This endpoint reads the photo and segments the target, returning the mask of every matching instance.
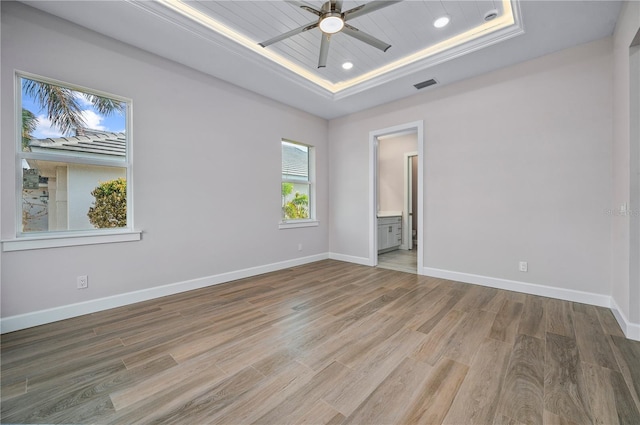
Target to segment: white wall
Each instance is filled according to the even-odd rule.
[[[640,339],[640,281],[638,271],[640,267],[640,245],[638,230],[640,226],[640,193],[637,193],[639,181],[638,169],[640,160],[637,156],[640,151],[640,142],[636,135],[635,140],[631,137],[632,122],[637,127],[640,114],[637,109],[633,112],[630,108],[631,77],[638,79],[638,70],[631,76],[630,69],[630,45],[640,29],[640,3],[636,1],[624,2],[614,33],[613,60],[613,187],[613,207],[617,210],[623,204],[628,203],[632,210],[627,214],[613,214],[611,219],[612,225],[612,298],[628,322],[635,324],[633,332],[636,339]],[[633,158],[630,152],[635,152]]]
[[[408,134],[384,138],[379,140],[378,151],[378,194],[379,211],[403,211],[403,216],[407,214],[404,203],[405,194],[404,185],[405,153],[417,152],[417,134]]]
[[[611,292],[610,217],[606,212],[611,206],[612,79],[611,62],[612,39],[608,38],[566,50],[445,87],[431,89],[412,97],[329,122],[330,156],[330,192],[333,205],[351,205],[351,208],[330,208],[330,252],[358,258],[368,258],[368,136],[370,131],[424,119],[425,153],[422,164],[425,168],[424,195],[424,265],[426,271],[441,270],[468,275],[515,281],[604,295],[598,299],[605,300]],[[519,260],[529,262],[529,273],[518,272]]]
[[[439,270],[533,284],[612,297],[627,318],[640,323],[640,306],[628,297],[640,294],[640,282],[629,283],[630,220],[609,213],[630,197],[628,80],[629,41],[640,25],[640,3],[626,2],[614,37],[563,51],[442,88],[433,88],[409,98],[328,122],[18,4],[2,2],[1,88],[0,205],[2,239],[12,239],[15,229],[15,156],[13,114],[13,71],[17,69],[132,98],[134,102],[133,131],[135,202],[135,227],[144,231],[140,242],[0,253],[3,318],[86,302],[210,276],[230,276],[236,271],[322,256],[328,251],[352,259],[367,258],[369,189],[368,132],[422,119],[425,123],[424,189],[424,271]],[[283,137],[316,146],[318,227],[280,230],[280,141]],[[75,290],[75,277],[89,274],[89,290]],[[529,273],[517,272],[519,260],[529,261]]]
[[[15,141],[13,114],[14,69],[25,71],[131,98],[133,102],[133,127],[135,227],[143,231],[142,241],[135,242],[1,253],[2,318],[68,305],[199,278],[322,254],[328,252],[327,205],[327,121],[291,108],[45,14],[18,3],[3,2],[1,34],[1,235],[3,240],[15,237]],[[281,206],[281,138],[296,140],[316,147],[317,215],[321,225],[310,228],[279,230]],[[76,275],[89,275],[89,289],[76,290]]]

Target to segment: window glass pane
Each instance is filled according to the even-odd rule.
[[[97,158],[103,160],[125,160],[127,143],[125,136],[127,103],[119,100],[27,78],[21,76],[22,142],[22,150],[26,152],[34,152],[59,155],[70,155],[86,158]]]
[[[131,211],[131,205],[127,205],[127,176],[132,172],[129,154],[130,142],[126,133],[130,102],[116,96],[93,91],[89,89],[77,89],[51,80],[17,74],[21,88],[19,100],[21,109],[21,133],[16,165],[22,170],[22,185],[18,188],[19,200],[18,234],[30,234],[40,232],[60,232],[132,227],[133,221],[127,211]]]
[[[121,228],[127,226],[126,186],[126,167],[110,167],[29,159],[23,161],[22,212],[22,232],[70,231],[103,228]]]
[[[282,141],[282,180],[290,180],[309,181],[309,148],[306,146]]]
[[[283,217],[285,220],[306,219],[310,218],[309,212],[310,200],[309,202],[310,186],[308,183],[300,183],[282,182],[282,203]]]

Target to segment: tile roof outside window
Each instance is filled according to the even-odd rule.
[[[309,158],[308,149],[306,146],[290,144],[283,141],[282,146],[282,171],[283,179],[308,180],[309,176]]]
[[[107,132],[98,130],[83,129],[75,136],[54,138],[38,139],[33,139],[29,144],[33,152],[44,150],[50,150],[59,151],[59,153],[90,154],[106,155],[124,157],[126,154],[126,135],[122,133]]]

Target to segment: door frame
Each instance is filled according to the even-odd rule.
[[[412,199],[412,174],[413,170],[412,159],[414,157],[418,157],[418,151],[408,152],[404,153],[404,207],[407,212],[403,217],[403,242],[400,249],[413,250],[412,225],[412,216],[409,214],[412,210],[413,203],[418,201]]]
[[[424,219],[424,198],[423,194],[424,178],[424,120],[419,120],[385,128],[371,131],[369,134],[369,265],[373,266],[377,266],[378,262],[377,245],[377,222],[378,198],[377,194],[378,190],[377,184],[378,168],[378,150],[379,142],[378,137],[396,134],[417,133],[418,179],[418,228],[417,275],[424,275],[423,264],[423,235],[425,234]]]

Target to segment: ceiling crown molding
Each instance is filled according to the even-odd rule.
[[[497,18],[415,53],[343,82],[333,83],[278,54],[260,47],[257,40],[252,40],[237,31],[227,27],[210,16],[179,0],[162,0],[151,2],[129,0],[130,4],[140,8],[207,41],[215,44],[235,54],[243,54],[253,62],[322,97],[332,100],[344,99],[372,88],[460,57],[524,33],[520,9],[519,0],[502,0],[503,14]],[[247,49],[251,54],[247,55]]]

